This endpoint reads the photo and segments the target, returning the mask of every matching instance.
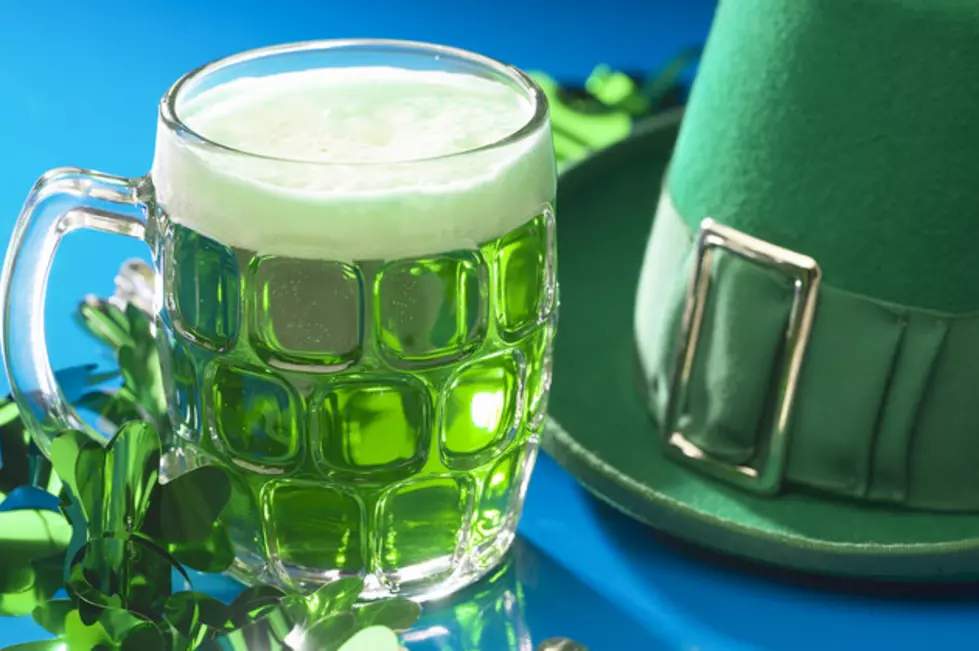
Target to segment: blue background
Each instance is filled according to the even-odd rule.
[[[379,0],[348,3],[308,0],[172,0],[168,2],[105,0],[85,2],[0,0],[0,235],[7,241],[21,204],[34,179],[49,168],[70,164],[134,177],[147,171],[151,160],[157,102],[170,83],[187,70],[224,55],[262,45],[320,38],[368,36],[435,41],[479,51],[527,69],[542,70],[565,80],[582,80],[598,62],[637,71],[654,68],[680,49],[704,41],[715,4],[710,0],[607,0],[588,4],[547,0],[498,0],[492,3]],[[518,594],[519,610],[506,616],[507,626],[528,627],[535,643],[550,635],[567,635],[590,645],[594,651],[624,648],[706,650],[917,649],[938,644],[946,648],[976,648],[979,631],[979,597],[973,587],[888,587],[805,579],[723,561],[669,541],[596,503],[550,459],[542,457],[532,482],[513,569],[496,597],[460,596],[456,603]],[[46,308],[49,347],[56,367],[92,361],[101,350],[67,320],[84,293],[111,293],[113,277],[124,257],[147,255],[141,244],[108,235],[81,233],[68,237],[55,264]],[[42,633],[28,620],[0,620],[0,646],[38,638]],[[432,638],[417,648],[456,649]],[[431,623],[446,615],[434,606],[425,620]],[[226,592],[230,587],[216,579],[211,589]]]

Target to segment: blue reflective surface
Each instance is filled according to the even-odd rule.
[[[260,45],[325,37],[372,36],[438,41],[480,51],[528,69],[541,69],[566,79],[582,79],[597,62],[637,70],[654,68],[681,48],[704,40],[713,9],[713,0],[613,0],[588,5],[550,0],[497,0],[493,3],[364,1],[346,4],[325,1],[175,0],[169,2],[0,0],[0,234],[6,242],[23,199],[37,175],[54,166],[77,165],[130,176],[144,173],[151,163],[156,103],[169,84],[181,74],[213,58]],[[972,587],[890,587],[806,579],[724,561],[670,542],[593,500],[551,460],[542,455],[532,482],[518,540],[508,566],[486,581],[448,601],[428,606],[423,621],[410,633],[410,650],[527,650],[549,636],[568,636],[596,650],[646,649],[803,651],[942,648],[967,649],[979,646],[979,590]],[[101,349],[67,319],[85,292],[108,293],[123,258],[147,255],[140,244],[106,234],[72,233],[55,262],[46,310],[49,347],[56,367],[100,360]],[[41,638],[44,632],[27,619],[0,619],[0,646]],[[229,598],[236,587],[224,578],[200,577],[194,586]]]

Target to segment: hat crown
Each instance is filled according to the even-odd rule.
[[[838,288],[900,304],[957,313],[979,310],[979,291],[973,286],[979,262],[975,247],[979,239],[979,99],[979,2],[968,0],[721,0],[674,154],[668,186],[678,210],[692,228],[706,216],[779,245],[814,257],[823,269],[825,282]]]

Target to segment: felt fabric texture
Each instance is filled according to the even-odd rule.
[[[979,317],[949,315],[885,303],[825,285],[818,290],[816,315],[797,389],[787,437],[787,463],[781,478],[783,492],[805,487],[851,498],[890,502],[918,509],[979,511],[979,416],[974,395],[979,379]],[[771,462],[767,452],[775,409],[774,401],[787,357],[784,348],[794,290],[789,277],[717,248],[714,255],[704,316],[695,350],[681,429],[684,437],[713,458],[728,464],[760,468]],[[649,406],[661,425],[665,422],[680,321],[696,255],[695,235],[664,194],[660,199],[637,293],[636,342],[649,394]]]
[[[979,310],[978,265],[973,244],[979,240],[979,125],[974,113],[979,103],[979,3],[972,0],[721,0],[695,83],[673,161],[669,187],[679,211],[693,228],[706,217],[816,259],[823,269],[825,284],[899,304],[959,313]]]
[[[834,497],[800,488],[775,499],[758,496],[709,477],[664,455],[660,433],[646,407],[635,351],[634,321],[636,286],[661,187],[679,126],[678,112],[645,121],[630,138],[565,171],[558,185],[558,248],[560,252],[561,321],[555,344],[554,377],[549,409],[551,419],[542,438],[545,449],[600,498],[660,530],[720,551],[806,571],[840,575],[916,580],[953,580],[979,577],[979,515],[911,510]],[[885,436],[884,466],[889,455],[903,455],[901,435]],[[891,483],[872,484],[878,492],[899,491],[904,484],[898,471]]]

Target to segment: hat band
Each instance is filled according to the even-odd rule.
[[[954,315],[886,303],[820,283],[815,261],[733,231],[708,225],[699,234],[691,231],[664,190],[647,250],[637,299],[636,338],[651,411],[662,427],[664,449],[686,463],[755,492],[777,495],[804,487],[850,498],[931,510],[979,511],[979,323],[979,314]]]

